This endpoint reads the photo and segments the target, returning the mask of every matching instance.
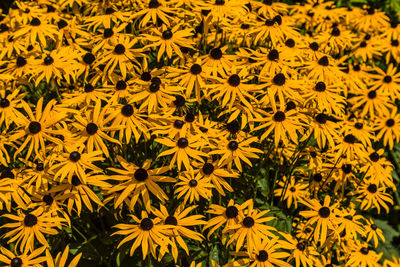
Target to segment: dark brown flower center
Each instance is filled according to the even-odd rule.
[[[94,123],[90,122],[92,123],[89,123],[86,127],[86,131],[89,135],[93,135],[96,134],[97,130],[98,132],[98,126]]]
[[[328,117],[327,115],[323,113],[320,113],[316,115],[315,120],[320,124],[325,124],[327,121]]]
[[[190,69],[190,72],[194,75],[200,74],[202,71],[202,67],[198,64],[193,64]]]
[[[376,152],[372,152],[369,156],[369,157],[371,161],[375,162],[379,161],[380,157],[380,155]]]
[[[255,222],[253,218],[249,216],[248,216],[244,218],[242,223],[244,227],[248,228],[252,228],[250,227],[254,226]]]
[[[317,182],[321,182],[323,177],[322,176],[320,173],[317,173],[313,175],[313,180]]]
[[[286,79],[284,75],[285,74],[280,73],[276,75],[275,75],[273,79],[273,83],[276,85],[281,86],[285,84]]]
[[[129,104],[124,105],[121,109],[121,113],[124,115],[122,116],[128,117],[132,116],[134,112],[133,106]]]
[[[31,26],[40,26],[41,25],[41,21],[37,18],[33,18],[30,23]]]
[[[30,133],[32,134],[36,134],[40,132],[41,130],[41,124],[39,122],[35,121],[32,122],[31,121],[28,127]]]
[[[10,102],[7,98],[4,98],[0,99],[0,107],[2,108],[6,108],[10,106]]]
[[[276,49],[272,49],[268,54],[268,58],[270,61],[274,61],[279,59],[279,53]]]
[[[191,180],[190,180],[188,184],[190,188],[191,187],[196,187],[198,185],[198,181],[194,179],[193,179]]]
[[[32,214],[29,213],[25,216],[24,221],[24,225],[28,227],[32,227],[38,223],[38,220],[36,216]]]
[[[91,53],[86,53],[83,57],[83,61],[87,64],[89,65],[93,63],[95,60],[95,56]]]
[[[357,140],[355,136],[351,134],[349,134],[344,137],[344,142],[348,143],[349,144],[354,144]]]
[[[225,211],[225,214],[227,218],[232,219],[237,217],[238,215],[238,211],[239,213],[238,209],[234,206],[228,206]]]
[[[152,229],[154,225],[151,219],[147,218],[145,218],[141,220],[140,224],[140,228],[145,231],[148,231]]]
[[[370,184],[367,188],[368,191],[373,194],[376,193],[378,188],[377,187],[375,184]]]
[[[318,82],[315,86],[315,91],[320,92],[324,92],[326,89],[326,84],[323,82]]]
[[[256,257],[258,261],[263,262],[267,261],[268,259],[268,254],[265,250],[261,250]]]
[[[202,168],[204,174],[209,175],[213,173],[214,169],[214,168],[213,164],[209,163],[205,163]]]
[[[44,65],[48,66],[54,63],[54,59],[49,55],[45,57],[43,63]]]
[[[178,223],[176,217],[172,216],[174,215],[169,215],[165,220],[164,224],[165,223],[167,225],[175,225],[175,227]]]
[[[322,66],[327,66],[329,65],[329,61],[327,56],[325,56],[321,57],[318,61],[318,64]]]
[[[344,173],[347,174],[351,173],[352,169],[352,165],[350,164],[343,164],[341,168]]]
[[[148,177],[148,173],[146,169],[140,168],[136,170],[134,174],[134,178],[138,181],[145,181]]]
[[[163,30],[162,37],[164,40],[168,40],[172,38],[173,36],[173,34],[171,30],[169,29],[168,29],[164,31]]]
[[[177,142],[178,147],[184,149],[182,148],[186,148],[189,144],[188,140],[185,138],[179,138],[179,140]]]
[[[320,217],[325,218],[329,217],[329,216],[331,212],[329,208],[327,207],[323,207],[319,209],[318,213]]]
[[[220,48],[215,48],[211,50],[210,55],[213,59],[218,60],[218,59],[222,58],[222,52]]]
[[[175,120],[174,124],[172,125],[177,129],[182,129],[183,126],[185,122],[181,120]]]
[[[237,87],[240,83],[241,82],[240,77],[236,74],[231,75],[228,79],[228,82],[230,86],[235,87]]]
[[[285,41],[285,45],[290,48],[293,48],[295,45],[295,41],[292,39],[290,38]]]
[[[22,259],[18,257],[15,257],[11,260],[10,265],[12,267],[22,267],[23,263]]]
[[[238,149],[238,144],[239,146],[238,142],[234,141],[230,141],[228,144],[228,148],[232,151],[234,151]]]
[[[20,56],[18,56],[16,62],[17,67],[22,67],[26,65],[27,63],[26,59],[24,57]]]
[[[391,118],[386,121],[386,126],[391,127],[393,127],[395,123],[394,119]]]
[[[120,44],[117,44],[114,49],[114,51],[117,55],[121,55],[125,53],[126,49],[125,49],[124,45]]]
[[[281,111],[278,111],[274,114],[273,119],[273,120],[277,122],[281,122],[285,120],[286,118],[286,117],[285,113]]]
[[[46,205],[50,206],[53,202],[54,200],[52,196],[48,195],[44,195],[42,199],[43,203],[44,201]]]
[[[365,247],[361,248],[360,252],[364,255],[367,255],[369,253],[369,249]]]
[[[373,99],[377,97],[377,94],[375,90],[372,90],[368,92],[368,97],[369,99]]]
[[[81,154],[77,151],[73,151],[75,152],[71,152],[69,156],[69,158],[72,162],[76,162],[80,160],[81,156]]]
[[[383,80],[385,83],[389,83],[392,82],[392,77],[388,75],[386,76],[385,76]]]

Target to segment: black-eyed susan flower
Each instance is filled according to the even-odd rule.
[[[154,140],[170,148],[162,152],[157,157],[161,157],[173,154],[173,158],[170,162],[170,169],[176,164],[179,170],[181,170],[182,162],[186,169],[187,170],[192,169],[191,164],[188,158],[193,158],[199,161],[202,161],[201,155],[202,156],[206,157],[207,155],[199,149],[204,143],[198,138],[200,137],[193,136],[189,137],[178,137],[173,140],[166,138],[158,138]]]
[[[236,252],[238,252],[245,245],[248,251],[252,251],[260,241],[264,238],[272,238],[276,237],[273,232],[277,231],[274,227],[264,224],[267,222],[271,221],[275,219],[275,217],[264,217],[270,210],[265,210],[261,211],[254,209],[252,203],[251,203],[244,212],[244,216],[242,220],[238,223],[229,227],[224,231],[229,231],[233,230],[233,232],[230,236],[227,246],[235,242]]]
[[[192,203],[195,201],[200,201],[200,196],[205,199],[208,200],[211,198],[212,194],[211,190],[213,186],[210,181],[210,177],[195,177],[192,168],[190,171],[186,171],[181,173],[178,177],[179,181],[175,185],[176,189],[175,189],[174,193],[177,197],[179,199],[183,197],[183,203],[188,203],[186,202]]]
[[[59,232],[55,228],[64,224],[65,224],[65,219],[58,217],[53,217],[42,209],[37,209],[29,213],[27,212],[24,213],[20,210],[18,210],[17,215],[11,214],[5,214],[2,216],[14,221],[14,222],[5,224],[0,227],[9,229],[7,233],[3,236],[8,239],[8,243],[15,242],[20,251],[34,251],[34,241],[37,240],[42,246],[48,247],[49,245],[43,234],[55,235]]]
[[[335,219],[336,219],[336,214],[335,210],[338,206],[338,202],[331,205],[331,197],[327,195],[324,199],[323,205],[321,205],[317,199],[312,199],[308,201],[306,199],[303,203],[312,210],[305,211],[301,211],[299,214],[308,220],[307,224],[315,228],[313,237],[316,242],[321,242],[321,245],[325,243],[328,231],[328,230],[337,228],[338,224]]]
[[[43,266],[40,264],[46,261],[46,257],[42,256],[42,253],[45,251],[46,247],[44,246],[38,248],[30,252],[28,250],[21,254],[16,252],[14,253],[9,250],[3,246],[0,249],[0,261],[8,266]]]
[[[115,232],[111,235],[120,235],[125,236],[119,244],[117,248],[128,241],[135,240],[132,245],[129,254],[132,256],[137,248],[141,245],[143,258],[144,260],[150,252],[156,258],[156,250],[157,246],[164,247],[172,242],[168,239],[168,233],[172,226],[167,224],[161,224],[161,218],[150,219],[145,211],[141,211],[141,219],[131,214],[127,215],[134,220],[134,224],[118,224],[113,227],[120,229]]]
[[[228,165],[229,170],[232,167],[233,162],[238,169],[238,170],[242,172],[242,161],[251,166],[252,166],[250,159],[254,158],[257,159],[260,157],[257,154],[259,154],[263,152],[259,149],[251,146],[252,143],[258,141],[258,138],[254,136],[250,136],[231,140],[227,139],[220,140],[222,141],[214,149],[209,152],[210,155],[221,155],[221,157],[218,164],[223,166],[224,165]]]
[[[153,213],[159,218],[160,218],[165,225],[169,225],[172,227],[168,235],[171,239],[171,252],[176,263],[178,256],[178,248],[177,244],[183,248],[189,256],[189,250],[183,238],[183,237],[194,240],[198,241],[202,241],[203,237],[201,234],[190,229],[189,228],[197,225],[201,225],[207,223],[201,219],[205,216],[201,215],[187,215],[197,207],[196,205],[186,208],[181,203],[172,215],[169,213],[165,206],[160,205],[160,210],[153,209]],[[160,253],[160,257],[162,257],[164,252],[165,253],[169,251],[164,251]]]
[[[157,59],[159,62],[161,58],[166,52],[167,57],[170,58],[172,57],[173,53],[178,55],[179,57],[183,57],[180,47],[192,48],[192,42],[188,37],[192,35],[191,30],[187,29],[178,30],[182,26],[178,24],[171,28],[168,28],[165,26],[162,27],[161,31],[155,28],[153,28],[154,35],[150,35],[146,34],[142,37],[147,41],[152,42],[144,48],[151,47],[158,47]]]
[[[159,199],[162,201],[168,200],[167,196],[157,183],[158,182],[175,182],[175,179],[162,174],[168,170],[168,165],[160,168],[150,169],[152,160],[146,160],[141,167],[136,166],[136,165],[125,160],[125,159],[117,155],[117,159],[123,169],[111,168],[109,169],[118,175],[104,176],[102,177],[121,182],[119,184],[115,185],[107,191],[111,194],[120,191],[120,195],[116,196],[114,204],[116,208],[121,206],[124,203],[125,199],[129,199],[129,207],[132,211],[140,195],[142,196],[144,206],[150,212],[150,204],[149,191]]]

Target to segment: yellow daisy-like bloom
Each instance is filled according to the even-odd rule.
[[[217,215],[209,220],[205,226],[204,225],[203,231],[209,228],[212,228],[208,230],[207,239],[220,227],[225,224],[225,225],[222,231],[224,232],[228,231],[229,232],[234,232],[229,230],[230,228],[242,221],[245,216],[243,212],[253,201],[252,199],[248,200],[241,204],[235,204],[231,198],[226,206],[226,207],[214,204],[210,204],[210,210],[207,211],[207,213]],[[225,235],[223,235],[223,244],[226,240]]]
[[[3,216],[16,222],[11,223],[7,223],[1,226],[1,228],[11,228],[3,237],[11,239],[6,243],[16,242],[16,247],[18,247],[20,251],[34,251],[34,244],[35,240],[36,240],[45,247],[50,247],[43,234],[55,235],[59,232],[53,228],[60,227],[66,223],[65,218],[53,217],[42,209],[37,209],[29,213],[24,213],[20,210],[18,210],[17,215],[9,214],[4,214]]]
[[[285,248],[281,243],[278,238],[279,237],[275,237],[271,239],[265,238],[260,243],[256,244],[255,249],[249,253],[252,263],[248,266],[261,267],[268,267],[279,266],[286,267],[293,266],[283,260],[291,255],[289,253],[278,250]]]
[[[43,109],[43,98],[40,98],[37,103],[35,116],[32,110],[26,102],[22,102],[21,104],[24,110],[27,114],[27,118],[23,117],[18,123],[20,126],[16,132],[10,136],[10,140],[19,145],[17,150],[14,155],[14,158],[23,151],[25,147],[29,146],[27,153],[26,151],[25,159],[28,159],[34,150],[36,155],[40,155],[45,156],[46,150],[45,139],[57,143],[58,141],[57,139],[51,136],[52,132],[51,126],[52,126],[57,122],[57,118],[50,117],[50,113],[56,102],[55,100],[51,100]],[[22,143],[21,140],[24,136],[26,138]]]
[[[303,201],[303,204],[313,210],[306,211],[301,211],[300,215],[307,219],[307,225],[314,227],[314,235],[313,235],[315,242],[321,242],[321,244],[324,244],[326,240],[328,230],[335,230],[338,226],[336,220],[336,214],[340,214],[334,211],[339,204],[340,203],[336,203],[332,205],[330,204],[331,200],[331,197],[327,195],[324,199],[323,206],[317,199],[313,199],[309,201]],[[314,226],[315,222],[317,224]]]
[[[252,201],[244,212],[244,216],[242,220],[238,223],[231,226],[225,229],[225,233],[226,232],[234,231],[230,234],[230,238],[226,245],[226,246],[235,243],[237,253],[242,247],[246,246],[248,252],[252,252],[256,246],[260,243],[263,238],[275,238],[276,236],[272,231],[277,231],[274,227],[263,224],[270,221],[275,220],[275,217],[265,217],[263,216],[269,212],[269,210],[258,211],[257,209],[253,209],[253,203]]]
[[[176,68],[174,67],[168,68],[168,75],[172,80],[176,82],[181,86],[186,89],[185,97],[189,99],[192,95],[193,90],[196,98],[199,103],[204,95],[200,93],[206,88],[206,82],[208,77],[204,71],[200,60],[198,59],[193,63],[187,64],[181,68]]]
[[[208,200],[211,198],[212,194],[211,190],[213,186],[210,182],[210,177],[195,177],[192,169],[191,171],[186,171],[181,173],[178,177],[179,181],[175,185],[176,188],[174,192],[178,199],[184,197],[183,203],[188,203],[186,202],[192,203],[195,201],[200,201],[200,196]]]
[[[202,177],[209,177],[211,182],[215,188],[221,195],[225,196],[224,188],[225,189],[230,192],[234,192],[230,184],[223,178],[239,178],[239,174],[231,170],[227,170],[223,168],[216,163],[217,162],[208,161],[204,161],[194,166],[198,169],[195,169],[195,175],[196,179],[200,179]]]
[[[164,24],[160,32],[157,28],[153,28],[154,35],[144,34],[142,38],[147,41],[152,42],[143,48],[159,47],[157,58],[159,62],[165,51],[168,58],[172,57],[173,53],[177,54],[179,57],[184,58],[183,54],[181,51],[180,47],[192,48],[192,42],[188,37],[193,35],[190,29],[178,30],[181,26],[180,23],[169,29]]]
[[[207,223],[201,219],[205,216],[201,215],[195,215],[187,216],[191,211],[197,207],[196,204],[190,207],[185,209],[184,204],[180,204],[173,214],[169,214],[165,206],[160,205],[160,210],[154,209],[153,212],[158,218],[161,218],[164,225],[169,225],[172,227],[168,235],[171,239],[171,252],[174,258],[175,262],[177,262],[178,256],[178,248],[177,243],[184,249],[187,255],[189,255],[189,250],[185,242],[182,237],[189,238],[193,240],[201,241],[203,240],[203,236],[197,232],[189,229],[188,227],[198,226]],[[168,251],[164,251],[160,253],[160,259]]]
[[[45,251],[46,247],[44,246],[43,246],[30,252],[27,250],[22,253],[23,254],[14,253],[2,246],[0,249],[1,254],[0,255],[0,261],[8,266],[22,266],[43,267],[42,263],[46,261],[46,257],[40,255]]]
[[[118,224],[113,227],[120,229],[111,235],[122,235],[126,237],[118,244],[117,249],[125,243],[134,239],[135,239],[131,247],[130,252],[131,257],[140,245],[142,249],[143,259],[144,260],[150,252],[156,259],[156,248],[159,246],[163,248],[172,242],[168,239],[169,230],[174,227],[170,225],[161,224],[161,219],[157,218],[153,219],[149,218],[146,212],[142,210],[141,215],[142,220],[131,214],[127,215],[132,218],[136,224]]]
[[[305,100],[304,106],[310,106],[315,107],[322,112],[332,113],[338,114],[338,115],[343,113],[345,98],[339,94],[344,90],[336,84],[327,84],[323,81],[319,81],[315,83],[307,84],[302,91],[302,96]]]
[[[299,142],[297,132],[302,131],[302,124],[299,120],[299,117],[296,110],[292,109],[293,110],[286,111],[282,105],[278,110],[274,109],[272,113],[270,112],[263,112],[265,117],[261,119],[254,121],[262,123],[259,126],[255,127],[253,131],[256,131],[265,128],[267,128],[265,132],[261,135],[260,140],[261,141],[265,140],[274,130],[274,141],[276,148],[281,140],[287,146],[290,140],[295,143]]]
[[[110,157],[109,152],[105,143],[103,140],[104,139],[112,143],[120,145],[119,141],[108,136],[106,133],[112,130],[122,129],[121,125],[116,126],[112,127],[106,127],[105,124],[104,118],[107,111],[107,107],[101,107],[101,101],[97,101],[93,109],[89,109],[84,112],[84,116],[79,115],[75,116],[76,122],[72,122],[72,126],[78,130],[82,136],[82,142],[86,143],[86,150],[90,153],[94,151],[99,151],[107,157]]]
[[[299,266],[310,267],[314,266],[315,261],[320,254],[318,253],[313,245],[309,245],[303,240],[299,240],[289,234],[285,233],[280,234],[288,241],[280,241],[283,248],[287,249],[292,251],[287,261],[287,262],[291,262],[294,258],[295,266]]]
[[[53,259],[53,257],[47,249],[46,252],[46,262],[48,267],[64,267],[66,266],[71,267],[75,267],[77,266],[82,255],[82,253],[78,253],[69,263],[67,266],[66,264],[69,252],[69,246],[67,245],[62,253],[60,252],[57,254],[55,259]]]
[[[287,185],[286,191],[284,185],[285,185],[284,181],[279,182],[278,185],[282,188],[278,188],[274,190],[274,195],[280,197],[283,195],[282,199],[286,201],[287,205],[288,209],[289,208],[294,204],[294,206],[297,210],[298,202],[299,202],[303,201],[306,196],[307,195],[305,189],[309,186],[305,183],[295,182],[295,179],[290,179],[290,181]]]
[[[111,122],[110,128],[121,128],[118,130],[111,130],[111,136],[115,136],[118,132],[118,137],[119,141],[126,144],[130,143],[132,136],[137,144],[143,134],[146,140],[150,139],[149,126],[149,122],[146,120],[147,116],[143,113],[138,110],[134,105],[135,104],[131,101],[124,105],[120,104],[110,107],[110,111],[108,116],[104,120],[104,124]]]
[[[61,182],[67,177],[69,183],[72,183],[72,176],[77,175],[82,183],[86,184],[86,170],[92,170],[97,172],[101,172],[100,168],[93,164],[94,161],[100,161],[105,159],[101,157],[102,151],[95,151],[88,153],[82,153],[84,148],[82,145],[78,148],[72,147],[66,147],[67,152],[60,153],[55,159],[58,162],[52,165],[50,169],[51,172],[54,172],[54,180]]]
[[[129,199],[129,209],[133,210],[136,203],[140,195],[142,196],[144,207],[145,205],[146,210],[150,211],[150,200],[148,190],[163,202],[168,199],[167,195],[163,191],[156,182],[175,182],[175,179],[167,176],[161,175],[169,170],[168,166],[154,169],[150,169],[151,160],[146,160],[141,167],[139,167],[132,163],[126,161],[123,157],[117,156],[117,161],[122,165],[123,170],[115,168],[109,168],[109,170],[119,174],[117,175],[105,176],[105,178],[121,182],[119,184],[115,185],[107,192],[111,194],[120,191],[120,195],[115,196],[114,208],[119,208],[128,197]]]
[[[378,238],[380,239],[383,244],[386,241],[384,236],[383,233],[382,229],[378,228],[378,227],[374,222],[372,218],[367,219],[369,220],[365,220],[367,224],[364,227],[365,234],[367,238],[367,242],[373,241],[375,248],[377,248],[379,243]]]
[[[378,266],[378,262],[382,256],[383,252],[379,253],[379,254],[369,248],[367,244],[363,244],[359,241],[357,241],[352,245],[350,247],[351,250],[349,254],[346,258],[346,262],[345,266]]]
[[[169,80],[150,76],[143,80],[138,80],[139,85],[136,90],[132,93],[131,99],[135,102],[142,102],[139,108],[139,111],[147,111],[150,115],[150,113],[154,113],[160,109],[160,107],[167,108],[170,103],[172,103],[176,99],[171,95],[178,94],[183,89],[179,86],[171,85]]]
[[[370,76],[373,80],[370,85],[371,85],[371,90],[377,90],[384,93],[388,94],[392,99],[397,99],[400,95],[400,72],[397,72],[397,68],[394,67],[392,63],[388,67],[386,72],[377,67],[373,69],[379,74],[370,74]]]
[[[399,142],[400,140],[400,114],[397,113],[397,108],[393,108],[389,113],[389,111],[385,111],[381,118],[377,119],[378,123],[375,129],[377,131],[379,131],[376,137],[378,140],[383,138],[383,144],[391,149],[393,148],[394,144]]]
[[[358,194],[357,201],[361,202],[361,210],[367,210],[371,208],[376,208],[379,214],[381,210],[382,206],[388,214],[389,210],[387,203],[393,205],[393,200],[391,196],[387,193],[385,193],[386,187],[379,187],[375,184],[368,181],[364,181],[362,185],[361,184],[355,194]]]
[[[146,1],[137,1],[138,5],[137,8],[138,12],[133,13],[132,18],[136,21],[140,21],[139,27],[142,27],[146,25],[151,21],[156,26],[158,22],[157,19],[160,19],[165,25],[170,25],[170,22],[173,18],[168,14],[172,12],[172,9],[166,6],[167,2],[156,0],[148,0]]]
[[[57,28],[53,25],[41,20],[41,19],[36,17],[31,19],[28,25],[26,25],[15,32],[14,38],[25,37],[30,42],[28,43],[32,45],[36,44],[36,43],[38,39],[40,43],[43,47],[47,47],[47,42],[46,37],[48,37],[53,40],[55,41],[55,38],[58,34]]]
[[[208,95],[213,97],[211,99],[220,101],[223,106],[227,105],[229,110],[231,109],[235,101],[241,101],[242,105],[244,105],[252,111],[253,105],[249,102],[255,101],[255,97],[250,93],[260,90],[253,85],[247,84],[245,83],[252,78],[247,71],[245,67],[240,70],[235,69],[237,68],[232,68],[229,76],[224,75],[223,79],[215,77],[216,83],[209,85]]]
[[[35,75],[35,86],[38,86],[41,81],[44,80],[48,83],[50,82],[51,78],[55,78],[59,81],[65,78],[69,82],[71,81],[70,77],[74,77],[73,71],[71,68],[75,65],[75,61],[70,58],[70,49],[66,48],[62,48],[51,51],[49,54],[44,53],[41,59],[37,59],[32,62],[32,66],[30,72]]]
[[[178,170],[181,170],[182,162],[186,169],[187,170],[191,170],[192,168],[189,158],[193,158],[199,161],[203,161],[202,160],[201,156],[208,156],[204,152],[200,151],[200,147],[204,145],[199,136],[192,136],[187,138],[185,137],[176,137],[174,141],[168,138],[156,138],[155,141],[164,145],[171,148],[167,150],[160,153],[157,158],[169,155],[174,154],[169,166],[172,168],[177,164]]]
[[[143,50],[132,48],[137,44],[138,40],[137,38],[132,38],[128,35],[120,36],[111,42],[104,45],[104,50],[99,58],[101,58],[95,63],[94,67],[105,64],[104,68],[104,72],[109,74],[113,73],[117,66],[123,78],[125,80],[127,76],[127,72],[131,72],[135,70],[133,69],[139,70],[139,64],[138,58],[143,57],[143,54],[139,53]]]
[[[231,169],[233,162],[240,172],[242,170],[242,165],[241,160],[250,166],[253,166],[249,159],[253,158],[257,159],[260,157],[255,153],[262,153],[262,150],[249,146],[254,142],[258,141],[258,137],[250,136],[248,137],[239,138],[235,140],[231,140],[225,139],[221,140],[217,147],[216,147],[208,153],[211,155],[220,155],[222,156],[218,164],[221,166],[228,165],[228,169]]]

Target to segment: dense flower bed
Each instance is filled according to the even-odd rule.
[[[397,69],[400,58],[400,25],[373,7],[358,8],[336,7],[333,2],[313,0],[295,6],[268,0],[215,0],[210,1],[178,0],[101,1],[97,0],[36,0],[15,2],[8,14],[0,17],[0,206],[1,262],[9,266],[101,266],[224,266],[399,266],[399,254],[382,246],[399,234],[379,217],[396,212],[399,204],[398,177],[391,174],[398,162],[392,151],[400,139],[400,73]]]

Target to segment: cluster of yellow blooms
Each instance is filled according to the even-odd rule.
[[[0,233],[5,241],[0,250],[0,262],[9,266],[66,266],[69,252],[75,255],[67,266],[73,267],[86,260],[82,246],[70,250],[73,244],[64,244],[59,251],[51,244],[62,234],[68,235],[83,215],[108,212],[114,219],[112,230],[103,233],[120,249],[128,244],[129,256],[151,261],[157,266],[169,262],[184,266],[400,266],[399,257],[385,258],[378,248],[386,239],[376,220],[378,216],[396,211],[396,183],[392,176],[395,161],[387,159],[400,140],[400,114],[396,106],[400,100],[400,73],[396,67],[400,61],[400,24],[389,20],[385,13],[371,7],[359,8],[336,7],[332,1],[308,0],[294,6],[270,0],[115,0],[17,0],[6,15],[0,15],[0,196]],[[211,259],[209,250],[218,246],[217,257]],[[287,220],[289,227],[281,227],[280,220]]]

